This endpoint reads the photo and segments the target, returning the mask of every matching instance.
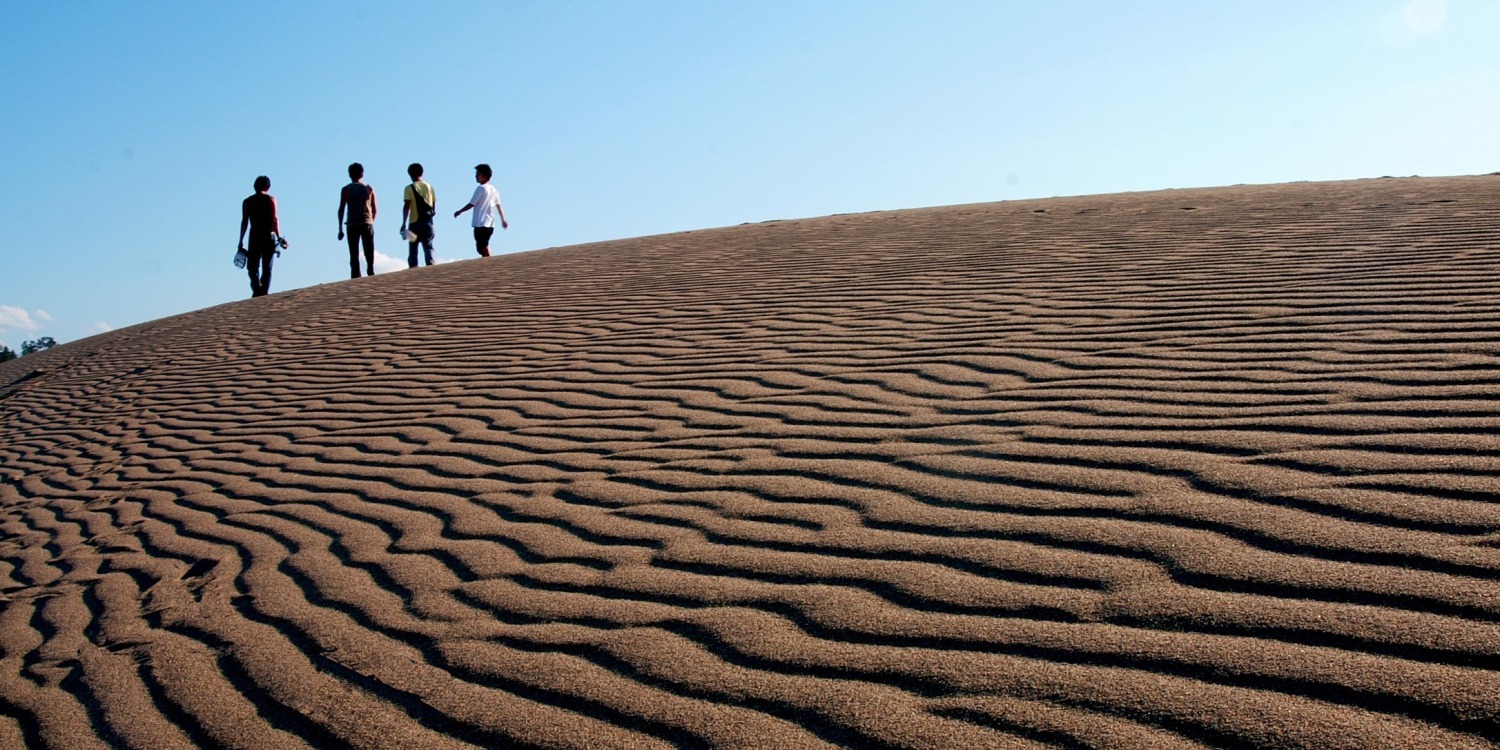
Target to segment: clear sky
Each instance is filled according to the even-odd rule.
[[[397,214],[407,163],[421,161],[438,193],[437,256],[451,261],[475,257],[467,219],[450,218],[473,191],[473,165],[490,162],[512,227],[495,238],[496,251],[512,252],[765,220],[1061,195],[1381,176],[1475,174],[1500,171],[1500,4],[1497,0],[908,0],[572,0],[396,2],[2,2],[0,31],[0,342],[11,347],[44,335],[61,341],[249,297],[246,275],[231,265],[243,200],[257,175],[269,175],[291,247],[276,263],[272,292],[347,280],[347,249],[336,239],[338,194],[351,161],[363,162],[383,208],[375,229],[382,271],[406,267]]]

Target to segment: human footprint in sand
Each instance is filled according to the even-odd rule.
[[[482,257],[490,257],[489,241],[494,232],[494,222],[497,215],[502,229],[508,229],[508,223],[505,217],[498,192],[494,186],[489,184],[493,173],[490,165],[481,163],[475,167],[477,187],[469,203],[454,213],[455,219],[467,210],[474,209],[472,224],[477,252]]]

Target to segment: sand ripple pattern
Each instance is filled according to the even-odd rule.
[[[1500,176],[1243,187],[991,204],[766,223],[474,260],[243,301],[126,329],[0,365],[0,747],[90,748],[1209,747],[1489,747],[1500,734]]]

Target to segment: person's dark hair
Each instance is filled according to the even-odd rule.
[[[481,163],[475,166],[476,172],[482,175],[487,179],[492,178],[493,174],[490,165]]]
[[[258,176],[254,181],[254,188],[257,192],[269,190],[271,182],[268,176]]]
[[[411,163],[407,170],[409,176],[414,180],[422,176],[424,172],[422,165],[419,163]]]
[[[348,170],[350,178],[356,180],[362,177],[364,173],[364,168],[361,163],[356,162],[349,165]]]

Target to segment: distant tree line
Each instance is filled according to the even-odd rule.
[[[22,343],[19,355],[8,347],[0,344],[0,362],[6,361],[47,349],[51,348],[58,343],[50,336],[44,336],[34,340],[26,341]]]

